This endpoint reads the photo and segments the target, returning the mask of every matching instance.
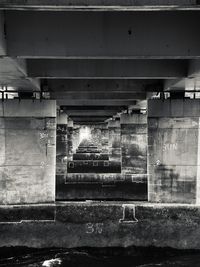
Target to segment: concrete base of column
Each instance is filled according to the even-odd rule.
[[[23,246],[40,248],[45,247],[64,247],[68,248],[73,247],[117,247],[140,246],[171,247],[181,249],[200,249],[200,241],[199,220],[200,206],[193,205],[153,204],[147,203],[125,202],[121,202],[74,202],[58,203],[54,206],[46,206],[42,205],[34,206],[14,206],[10,208],[0,206],[0,247],[7,246]]]

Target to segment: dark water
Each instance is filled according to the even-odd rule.
[[[118,266],[125,267],[151,267],[155,266],[162,267],[180,267],[184,266],[193,267],[200,267],[200,251],[180,250],[175,250],[167,248],[155,248],[151,247],[147,248],[139,248],[133,247],[124,249],[120,248],[91,248],[69,249],[31,249],[19,247],[15,247],[11,248],[0,248],[0,267],[4,266],[8,266],[16,267],[14,266],[38,267],[42,266],[47,267],[54,267],[58,266],[63,267],[114,267]]]

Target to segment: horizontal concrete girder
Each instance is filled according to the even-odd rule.
[[[123,99],[125,100],[117,99],[97,99],[99,100],[95,99],[83,100],[82,99],[74,100],[58,98],[56,100],[57,105],[62,106],[87,106],[85,107],[92,106],[100,106],[98,105],[105,106],[126,106],[138,104],[136,100]]]
[[[167,79],[163,81],[163,86],[164,90],[180,90],[184,91],[184,90],[188,91],[193,90],[199,90],[200,88],[200,60],[196,59],[194,59],[188,61],[188,65],[187,78],[176,79],[168,80]]]
[[[41,80],[41,84],[45,90],[60,92],[61,91],[65,91],[69,92],[71,91],[75,92],[80,91],[96,92],[103,91],[109,92],[110,91],[128,92],[162,91],[163,87],[162,80],[154,80],[156,79],[151,80],[145,79],[146,80],[134,79],[136,80],[128,79],[74,79],[44,79],[46,80]]]
[[[117,78],[145,78],[150,79],[156,78],[164,79],[162,78],[168,79],[180,77],[186,77],[187,73],[187,61],[183,60],[153,60],[115,59],[71,59],[27,59],[28,74],[30,77],[45,78]]]
[[[82,58],[87,57],[114,58],[192,58],[200,56],[200,39],[199,30],[200,26],[199,13],[194,11],[180,12],[116,12],[67,12],[62,12],[6,11],[6,24],[8,55],[12,56],[31,57],[59,57]]]
[[[75,122],[102,122],[112,117],[113,116],[70,116],[71,119]]]
[[[164,90],[173,91],[184,91],[189,93],[190,92],[200,91],[200,76],[199,78],[198,73],[192,75],[194,75],[194,77],[180,79],[170,80],[165,80],[164,85]]]
[[[165,91],[168,90],[170,91],[175,89],[178,90],[184,91],[185,89],[185,80],[187,79],[183,78],[185,79],[179,79],[169,80],[165,80],[164,83],[164,89]]]
[[[172,0],[168,1],[164,0],[142,0],[138,1],[132,0],[109,0],[105,1],[101,0],[73,0],[73,2],[69,0],[31,0],[27,1],[21,0],[1,0],[0,8],[5,9],[33,10],[58,10],[56,11],[65,10],[124,10],[177,10],[181,10],[194,9],[199,7],[198,1],[194,0]]]
[[[126,109],[126,106],[117,106],[119,105],[113,106],[115,105],[109,106],[103,106],[105,105],[100,106],[96,105],[97,106],[79,106],[77,109],[77,106],[73,106],[69,105],[71,106],[63,106],[62,109],[66,112],[80,111],[85,112],[89,111],[89,112],[94,110],[101,111],[115,111],[117,112],[118,110],[122,110]]]
[[[200,60],[190,60],[189,64],[188,75],[189,78],[193,78],[200,77]]]
[[[7,57],[4,57],[0,58],[0,86],[11,86],[14,88],[19,89],[17,88],[24,89],[36,89],[40,90],[40,83],[38,79],[28,77],[27,74],[26,63],[24,59],[15,59]]]
[[[146,99],[146,93],[142,92],[141,93],[123,92],[107,92],[103,91],[105,92],[51,92],[51,98],[54,99],[58,99],[60,98],[70,100],[129,100],[134,99],[132,100],[141,99]]]
[[[89,111],[85,110],[85,111],[77,109],[78,110],[73,110],[69,111],[71,110],[66,111],[66,114],[70,116],[70,117],[75,116],[111,116],[111,117],[116,114],[117,111],[107,110],[87,110]],[[118,111],[120,111],[119,109]]]

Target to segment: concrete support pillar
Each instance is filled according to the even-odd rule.
[[[66,169],[67,160],[68,150],[68,140],[67,135],[68,131],[67,126],[68,128],[68,118],[66,114],[64,113],[58,113],[57,116],[57,126],[56,145],[56,175],[60,175],[65,173]]]
[[[133,181],[138,182],[142,182],[147,183],[147,115],[139,113],[140,114],[122,114],[120,119],[121,123],[121,136],[122,158],[122,174],[127,175],[131,175]]]
[[[200,99],[169,99],[165,100],[148,100],[148,164],[149,178],[148,185],[149,201],[153,202],[190,203],[199,203],[200,197],[200,125]]]
[[[128,182],[130,183],[126,185],[130,188],[132,200],[147,200],[147,116],[143,114],[122,114],[120,119],[121,125],[121,136],[122,158],[122,177]]]
[[[121,133],[120,124],[120,120],[112,120],[108,122],[109,138],[109,147],[110,151],[109,156],[111,161],[120,163],[121,166]]]
[[[54,202],[55,198],[55,169],[56,147],[56,102],[52,100],[41,101],[37,100],[34,101],[30,100],[9,100],[0,103],[0,204],[12,204],[35,203],[45,203]]]
[[[69,160],[72,160],[73,150],[73,126],[74,128],[73,123],[74,122],[70,119],[68,119],[68,132],[67,136],[68,142],[68,152]]]
[[[102,153],[108,154],[108,150],[109,138],[109,131],[107,125],[103,126],[102,125],[101,132],[102,148]]]

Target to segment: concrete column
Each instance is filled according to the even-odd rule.
[[[9,100],[0,103],[0,204],[12,204],[35,203],[45,203],[53,202],[55,199],[55,169],[56,147],[56,102],[53,100],[45,100],[41,102],[38,100],[33,101],[31,100]]]
[[[68,140],[67,135],[68,131],[67,126],[68,128],[68,118],[66,114],[64,113],[58,113],[57,116],[57,126],[56,145],[56,175],[61,175],[65,173],[66,169],[67,160],[68,152]]]
[[[67,136],[68,140],[68,156],[69,158],[67,159],[72,160],[73,150],[73,126],[74,128],[73,123],[74,122],[70,119],[68,119],[68,132]]]
[[[109,138],[109,151],[110,149],[109,155],[110,161],[114,162],[120,165],[121,167],[121,133],[120,124],[120,120],[112,120],[108,122]]]
[[[147,115],[139,113],[140,114],[122,114],[120,119],[121,125],[121,135],[122,157],[122,174],[127,175],[129,174],[132,175],[132,180],[136,182],[147,182]]]
[[[190,203],[200,203],[200,197],[200,130],[200,99],[169,99],[165,100],[148,100],[148,166],[149,176],[148,187],[149,201],[153,202]]]
[[[109,131],[107,125],[104,125],[103,127],[102,125],[101,132],[102,148],[102,153],[108,154],[108,150],[109,138]]]

